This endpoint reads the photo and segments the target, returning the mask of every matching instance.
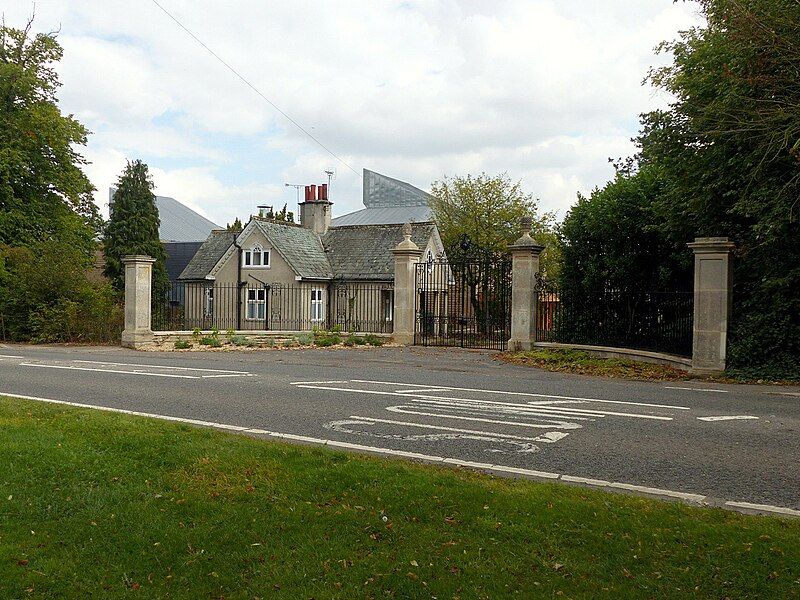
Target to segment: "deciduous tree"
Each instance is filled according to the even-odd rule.
[[[77,149],[86,143],[88,130],[70,115],[62,115],[57,103],[56,92],[60,84],[53,64],[61,59],[63,51],[53,34],[31,34],[32,20],[23,30],[0,26],[0,242],[12,246],[29,246],[42,241],[58,239],[89,257],[95,246],[94,238],[100,226],[100,218],[92,197],[93,187],[81,169],[86,162]]]

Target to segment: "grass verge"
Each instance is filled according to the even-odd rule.
[[[555,349],[543,348],[530,351],[506,352],[498,355],[500,359],[514,364],[539,368],[549,371],[571,373],[586,375],[648,380],[676,381],[689,380],[688,372],[670,366],[654,364],[619,358],[601,358],[584,351],[569,349]]]
[[[479,474],[271,442],[141,418],[0,398],[0,596],[9,597],[343,598],[658,597],[796,598],[800,592],[800,521],[744,515],[556,485],[492,478]]]

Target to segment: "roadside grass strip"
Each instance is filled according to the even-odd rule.
[[[555,484],[492,477],[474,472],[262,440],[178,423],[0,396],[0,594],[3,598],[164,597],[207,598],[473,598],[530,597],[611,598],[671,597],[796,598],[800,592],[800,520],[742,514]]]

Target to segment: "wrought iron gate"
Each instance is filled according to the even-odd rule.
[[[505,350],[510,334],[511,282],[511,262],[507,260],[455,263],[438,260],[418,264],[416,268],[416,303],[415,344],[427,346],[453,346]]]

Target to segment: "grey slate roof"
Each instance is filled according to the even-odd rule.
[[[237,232],[232,232],[224,231],[213,231],[195,254],[189,263],[180,275],[179,280],[196,280],[205,279],[208,274],[219,261],[228,249],[234,242]]]
[[[280,224],[268,221],[256,220],[255,223],[276,250],[302,278],[317,279],[329,279],[334,275],[319,236],[309,229],[294,225]]]
[[[160,220],[159,237],[162,242],[201,242],[205,240],[213,229],[221,229],[220,225],[215,224],[187,206],[170,197],[156,196],[155,198]],[[117,188],[111,187],[109,191],[109,206],[113,207],[113,195]]]
[[[429,222],[433,220],[432,213],[429,207],[430,195],[422,190],[402,181],[369,170],[363,169],[363,203],[366,208],[332,219],[331,227],[353,226],[358,225],[401,224],[407,222]]]
[[[391,252],[403,238],[401,225],[379,225],[365,226],[339,227],[330,229],[323,235],[322,240],[335,277],[341,279],[381,280],[386,281],[394,279],[394,256]],[[412,224],[412,240],[423,250],[433,232],[435,226],[429,223],[423,224]]]
[[[331,226],[335,227],[365,225],[399,224],[407,222],[431,222],[433,218],[431,209],[427,206],[403,206],[401,207],[371,208],[363,209],[332,219]]]

